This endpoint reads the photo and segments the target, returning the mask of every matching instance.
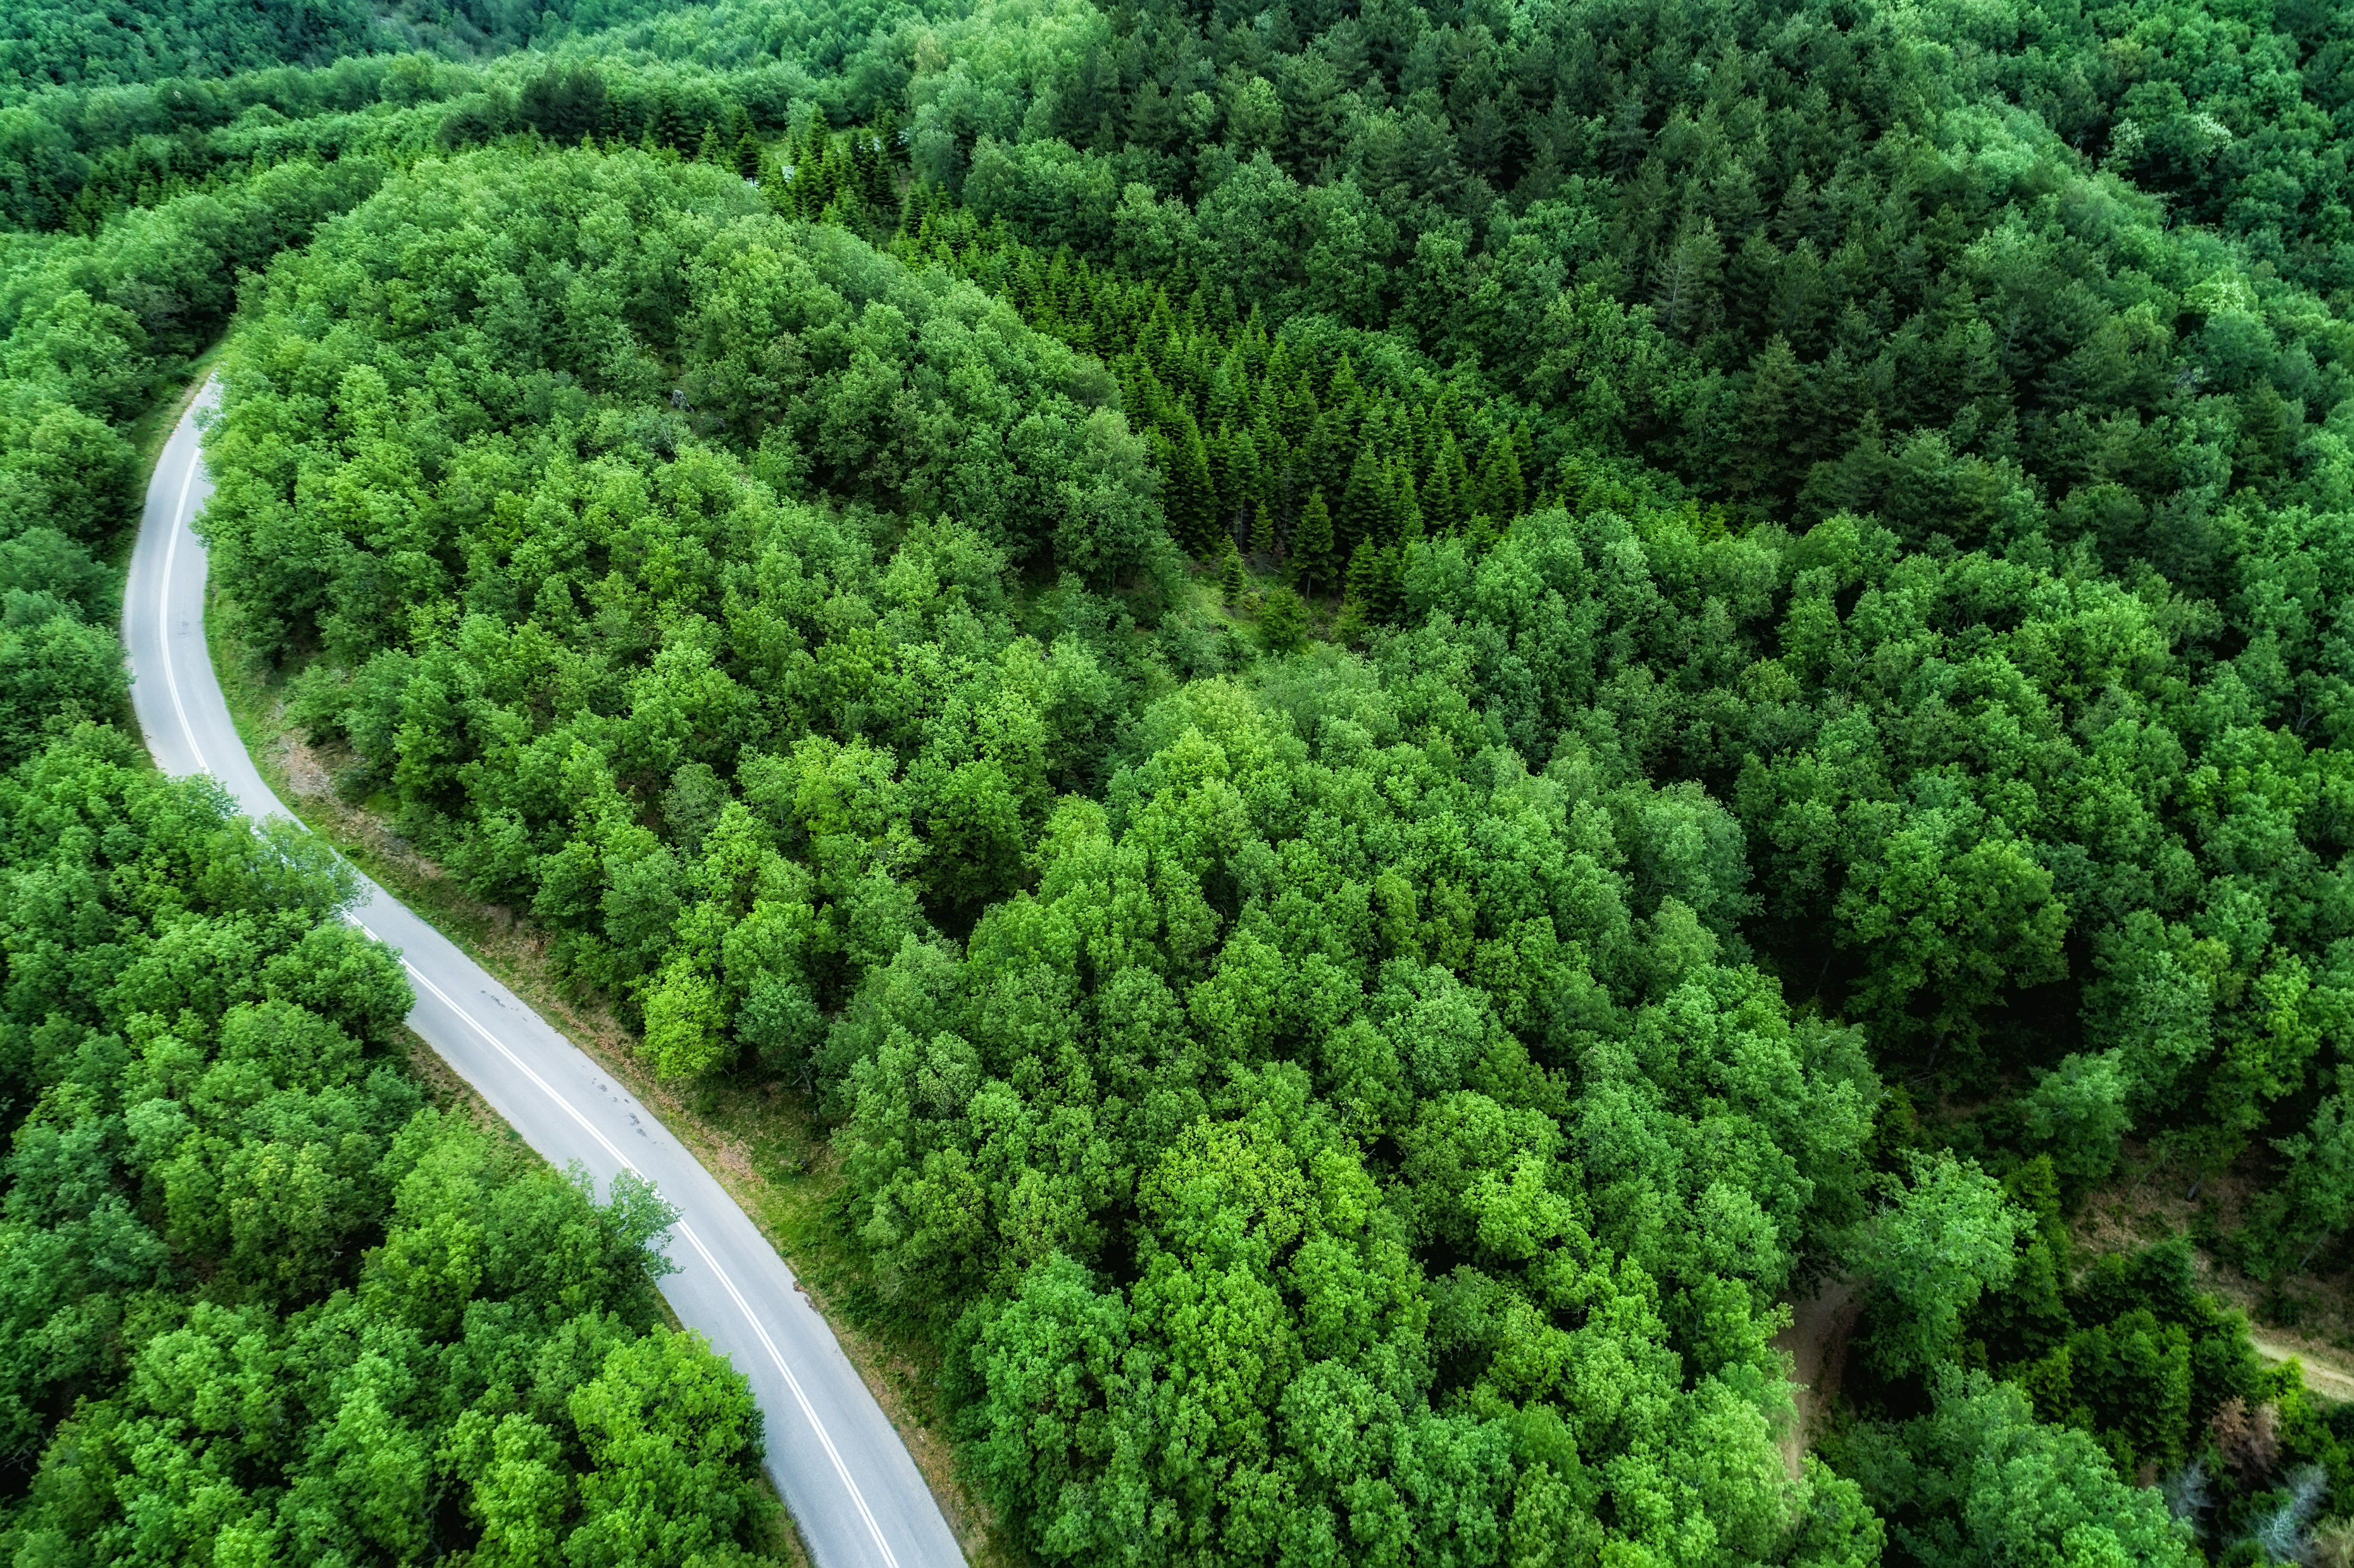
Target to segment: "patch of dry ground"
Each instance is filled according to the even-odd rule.
[[[1796,1418],[1778,1440],[1787,1472],[1794,1480],[1801,1475],[1803,1456],[1820,1434],[1840,1381],[1850,1337],[1860,1308],[1856,1285],[1851,1278],[1826,1280],[1812,1296],[1791,1304],[1792,1320],[1771,1340],[1772,1346],[1790,1359]]]
[[[2200,1248],[2193,1255],[2201,1285],[2246,1314],[2256,1352],[2270,1361],[2299,1361],[2306,1388],[2327,1399],[2354,1402],[2354,1271],[2299,1275],[2277,1283],[2253,1278]],[[2101,1253],[2140,1246],[2173,1234],[2226,1233],[2236,1222],[2257,1186],[2242,1170],[2196,1179],[2143,1150],[2129,1150],[2126,1171],[2108,1189],[2092,1196],[2073,1229],[2087,1252]]]

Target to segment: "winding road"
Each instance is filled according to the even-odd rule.
[[[698,1330],[748,1378],[766,1419],[767,1466],[820,1568],[932,1568],[963,1562],[952,1532],[898,1435],[774,1249],[729,1196],[647,1107],[436,930],[364,877],[362,897],[347,916],[400,953],[419,1001],[408,1024],[542,1155],[558,1166],[578,1160],[606,1188],[625,1169],[650,1180],[679,1212],[670,1252],[678,1268],[661,1287],[682,1322]],[[217,386],[208,382],[173,431],[150,483],[129,577],[123,621],[137,717],[156,763],[169,775],[211,774],[255,820],[288,813],[260,776],[233,726],[203,635],[207,555],[190,524],[212,491],[200,454],[197,412],[217,404]]]

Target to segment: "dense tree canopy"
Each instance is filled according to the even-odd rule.
[[[95,6],[52,0],[19,0],[0,19],[0,100],[48,85],[105,85],[229,78],[281,64],[319,64],[364,52],[424,46],[462,57],[561,37],[573,28],[599,29],[655,8],[660,0],[106,0]]]
[[[774,1535],[773,1502],[758,1475],[759,1422],[744,1383],[695,1338],[668,1331],[654,1287],[669,1213],[651,1190],[623,1182],[606,1203],[464,1117],[428,1108],[397,1039],[410,998],[393,957],[337,917],[352,883],[324,846],[288,828],[257,833],[208,782],[164,782],[114,724],[126,717],[114,557],[136,515],[139,425],[234,305],[237,274],[371,190],[380,171],[357,159],[260,167],[246,180],[123,214],[90,238],[42,238],[9,250],[0,275],[0,417],[8,429],[0,476],[0,1551],[23,1563],[409,1562],[461,1551],[479,1562],[751,1562]]]
[[[2346,635],[2354,394],[2354,27],[2330,5],[1588,0],[1561,5],[720,4],[281,11],[192,55],[181,6],[13,20],[0,136],[0,675],[24,800],[171,801],[77,726],[120,712],[101,559],[138,483],[132,427],[237,309],[207,530],[245,641],[289,678],[289,716],[349,755],[341,787],[546,934],[564,971],[617,1002],[658,1074],[775,1079],[831,1123],[862,1293],[928,1347],[974,1477],[1024,1552],[1068,1563],[1963,1563],[2287,1561],[2354,1492],[2354,1422],[2256,1358],[2180,1239],[2097,1255],[2073,1224],[2126,1171],[2208,1197],[2199,1244],[2258,1279],[2343,1275],[2354,1213],[2354,803]],[[751,1430],[735,1386],[645,1318],[644,1203],[602,1209],[415,1103],[367,1029],[262,984],[143,1033],[102,996],[28,1022],[8,1231],[56,1250],[16,1409],[46,1458],[9,1528],[95,1539],[138,1464],[225,1465],[244,1499],[202,1526],[395,1560],[449,1548],[603,1562],[745,1544]],[[375,1514],[305,1511],[341,1458],[346,1379],[248,1457],[165,1364],[295,1368],[359,1322],[401,1324],[412,1383],[368,1382],[378,1452],[429,1455]],[[198,1234],[174,1181],[234,1182],[298,1116],[340,1096],[303,1246],[247,1246],[234,1202]],[[1790,1300],[1830,1283],[1861,1312],[1829,1433],[1801,1464],[1776,1332]],[[306,1040],[308,1070],[228,1116],[198,1089],[260,1038]],[[486,1261],[554,1234],[605,1236],[564,1276],[448,1270],[457,1224]],[[605,1339],[526,1377],[502,1347],[588,1315]],[[630,1514],[628,1466],[710,1505],[684,1521]],[[179,907],[238,918],[236,877],[178,867]],[[659,1387],[707,1413],[719,1466],[680,1450]],[[193,1052],[182,1078],[125,1079],[166,1036]],[[9,984],[69,984],[10,952]]]
[[[478,1544],[476,1561],[720,1562],[761,1531],[758,1423],[744,1384],[696,1339],[665,1330],[652,1287],[669,1213],[650,1188],[620,1181],[609,1206],[462,1118],[430,1110],[389,1049],[411,999],[396,959],[336,916],[355,885],[329,849],[288,824],[256,832],[207,781],[163,782],[118,734],[84,728],[0,781],[0,1082],[14,1128],[0,1218],[0,1445],[30,1482],[5,1532],[19,1560],[79,1564],[139,1560],[407,1562]]]

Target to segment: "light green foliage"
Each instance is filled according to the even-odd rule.
[[[1910,1184],[1867,1224],[1853,1258],[1880,1298],[1870,1344],[1873,1360],[1885,1375],[1922,1375],[1952,1360],[1964,1316],[1986,1289],[2007,1285],[2016,1264],[2016,1243],[2031,1224],[2031,1217],[2008,1203],[1999,1186],[1978,1168],[1944,1152],[1914,1162]]]
[[[310,64],[368,50],[429,44],[452,54],[486,53],[561,36],[578,21],[606,26],[661,6],[661,0],[557,0],[519,6],[498,0],[461,0],[445,5],[399,0],[372,5],[355,0],[291,0],[259,8],[209,0],[157,0],[139,5],[73,6],[45,0],[31,0],[12,9],[0,31],[0,101],[50,85],[93,86],[164,81],[179,90],[242,73],[269,77],[281,62]]]
[[[564,1546],[569,1560],[586,1563],[685,1565],[697,1563],[753,1561],[730,1549],[762,1499],[747,1461],[759,1452],[759,1419],[744,1382],[695,1334],[674,1334],[658,1326],[609,1355],[599,1375],[573,1390],[566,1404],[592,1470],[578,1481],[586,1519]]]
[[[1047,329],[1113,355],[1139,419],[1251,429],[1295,520],[1314,488],[1331,497],[1343,560],[1373,514],[1364,431],[1413,429],[1411,471],[1437,542],[1403,565],[1405,625],[1442,609],[1477,647],[1480,704],[1531,758],[1577,732],[1737,804],[1758,864],[1765,948],[1793,983],[1833,999],[1946,1080],[2045,1084],[2026,1143],[2050,1146],[2076,1186],[2097,1179],[2129,1117],[2210,1169],[2240,1157],[2274,1105],[2308,1116],[2335,1068],[2312,1020],[2343,991],[2327,954],[2341,938],[2331,655],[2348,471],[2327,414],[2342,399],[2343,158],[2327,129],[2348,44],[2338,11],[2296,4],[2179,25],[2166,5],[2032,13],[2033,48],[1979,39],[1959,13],[1714,7],[1683,76],[1638,80],[1609,40],[1664,24],[1661,6],[1577,5],[1526,30],[1442,24],[1422,12],[1313,24],[1248,67],[1286,105],[1286,135],[1197,148],[1156,87],[1075,67],[1047,113],[975,152],[964,207],[911,212],[909,249],[1002,288]],[[2329,1114],[2280,1145],[2303,1185],[2260,1209],[2237,1245],[2265,1268],[2308,1261],[2336,1226]],[[1482,534],[1553,482],[1573,496],[1582,567],[1488,571]],[[1598,456],[1630,450],[1736,506],[1637,527],[1631,552],[1586,514],[1675,514],[1676,495]],[[2089,1051],[2026,1049],[2009,1010],[2054,1004],[2084,1014]],[[1313,258],[1379,236],[1355,295],[1332,295]],[[1405,144],[1450,149],[1461,177],[1401,178]],[[1446,400],[1414,384],[1407,344],[1458,367]],[[2194,201],[2214,230],[2162,223],[2142,190]],[[1334,630],[1363,637],[1383,618],[1369,591]],[[1525,143],[1467,129],[1489,113],[1535,128]],[[1901,191],[1914,216],[1864,215],[1868,191]],[[1447,104],[1447,130],[1405,103],[1425,84]],[[1818,41],[1865,74],[1842,78],[1808,52]],[[2097,231],[2056,218],[2072,206],[2105,214]],[[1391,331],[1348,334],[1313,309]]]
[[[1437,1539],[1469,1560],[1492,1560],[1511,1529],[1645,1543],[1669,1561],[1785,1561],[1812,1508],[1838,1511],[1838,1482],[1787,1483],[1772,1442],[1782,1395],[1765,1337],[1808,1238],[1860,1213],[1859,1148],[1875,1086],[1850,1036],[1792,1021],[1760,976],[1714,965],[1701,927],[1671,969],[1639,938],[1607,810],[1588,766],[1531,778],[1509,753],[1487,747],[1447,684],[1406,666],[1375,676],[1328,662],[1287,665],[1258,690],[1200,682],[1148,713],[1103,805],[1066,803],[1044,834],[1038,889],[991,907],[960,959],[913,945],[868,980],[828,1047],[847,1115],[841,1147],[885,1287],[908,1301],[973,1301],[989,1477],[1036,1549],[1059,1560],[1184,1552],[1257,1557],[1259,1541],[1300,1539],[1310,1553],[1414,1552]],[[1134,1283],[1108,1286],[1095,1270],[1132,1255]]]
[[[435,1528],[482,1542],[482,1560],[671,1563],[732,1551],[758,1527],[757,1425],[744,1384],[698,1340],[667,1334],[652,1288],[670,1212],[643,1184],[618,1183],[610,1206],[465,1120],[429,1110],[392,1051],[410,996],[395,958],[337,917],[354,884],[325,846],[288,825],[260,833],[207,780],[163,781],[116,734],[83,728],[0,779],[0,1084],[14,1112],[0,1234],[0,1440],[27,1458],[31,1489],[0,1523],[0,1543],[27,1562],[409,1561],[424,1556]]]
[[[87,623],[78,609],[48,590],[0,589],[0,763],[20,762],[48,739],[85,723],[111,721],[127,705],[127,687],[119,642],[105,625]]]
[[[0,25],[0,65],[78,84],[1,94],[0,679],[16,757],[120,703],[99,553],[130,514],[133,419],[247,295],[215,459],[217,570],[308,722],[475,893],[531,912],[575,977],[617,999],[661,1073],[773,1075],[834,1118],[866,1299],[944,1346],[943,1396],[1021,1548],[1055,1562],[2133,1563],[2297,1549],[2320,1482],[2354,1486],[2345,1443],[2191,1279],[2186,1251],[2073,1257],[2065,1216],[2131,1159],[2247,1194],[2220,1249],[2262,1273],[2337,1266],[2353,1207],[2348,896],[2349,355],[2344,8],[2307,4],[1967,6],[1596,0],[1532,10],[1311,5],[1248,16],[1052,0],[817,9],[783,0],[270,13],[186,47],[203,7],[158,0],[135,27],[26,6]],[[366,1063],[392,1017],[355,944],[294,966],[277,992],[170,1001],[235,950],[206,916],[118,977],[176,1009],[144,1100],[27,1113],[11,1198],[128,1280],[91,1321],[10,1341],[122,1365],[71,1453],[212,1456],[223,1416],[109,1447],[207,1358],[267,1383],[282,1301],[352,1299],[451,1357],[510,1287],[456,1220],[489,1201],[463,1150],[396,1168],[288,1062]],[[478,1560],[723,1560],[736,1547],[746,1413],[689,1341],[577,1327],[554,1393],[420,1411],[396,1377],[313,1414],[284,1499],[208,1515],[192,1552],[402,1558],[454,1507]],[[1868,1277],[1839,1476],[1783,1467],[1779,1301],[1844,1262]],[[1256,642],[1180,591],[1188,553],[1246,589],[1229,539],[1290,581],[1258,601]],[[282,843],[189,896],[324,913],[301,853]],[[54,1458],[27,1509],[95,1540],[106,1486]],[[85,1215],[66,1200],[127,1147],[159,1172]],[[197,1313],[146,1313],[195,1248],[225,1283]],[[29,1062],[86,1052],[28,1022]],[[2182,1527],[2122,1481],[2163,1476]]]
[[[925,913],[969,911],[1016,885],[1054,791],[1091,779],[1125,682],[1080,637],[1025,636],[1005,602],[1008,555],[1116,574],[1155,564],[1166,550],[1136,445],[1108,409],[1086,409],[1087,367],[969,287],[905,271],[835,229],[794,227],[759,211],[734,181],[652,160],[474,158],[463,204],[440,181],[397,187],[363,210],[333,248],[281,265],[262,323],[244,341],[213,457],[222,486],[207,520],[222,564],[284,639],[322,638],[331,657],[304,685],[300,709],[314,726],[341,731],[483,892],[531,905],[584,976],[637,997],[659,1071],[693,1075],[738,1056],[737,1007],[771,980],[828,1001],[926,925]],[[408,323],[392,288],[355,323],[343,270],[429,244],[456,265],[493,256],[514,289],[469,315]],[[692,247],[682,315],[652,256]],[[951,511],[965,520],[891,526],[869,504]],[[451,384],[432,369],[437,353],[502,368]],[[609,229],[644,248],[589,265]],[[463,563],[463,614],[452,609],[443,552]],[[682,391],[667,396],[656,359],[684,355]],[[518,215],[578,207],[562,227],[543,229]],[[657,842],[640,821],[656,801],[673,843]],[[314,397],[335,412],[315,430],[297,420]],[[557,289],[551,281],[584,265],[591,281]],[[397,540],[367,519],[405,518]]]
[[[1120,577],[1150,566],[1163,536],[1138,444],[1106,408],[1096,373],[973,290],[895,269],[833,228],[805,228],[766,217],[739,180],[705,168],[563,154],[535,160],[480,154],[443,177],[396,185],[340,229],[327,249],[275,269],[263,325],[247,340],[220,441],[225,492],[210,514],[230,567],[269,607],[275,639],[315,635],[347,660],[415,635],[411,619],[443,586],[423,558],[442,548],[506,579],[473,590],[483,609],[534,612],[561,582],[584,617],[612,609],[593,595],[610,540],[631,560],[655,538],[620,541],[614,529],[685,530],[680,547],[653,554],[647,605],[683,609],[717,587],[713,549],[741,527],[743,459],[769,492],[790,500],[806,484],[839,500],[927,514],[949,511],[1018,560],[1049,550],[1070,570]],[[387,273],[419,247],[496,265],[514,287],[457,314],[405,318],[405,284],[378,298],[352,299],[344,266]],[[326,485],[331,472],[419,533],[352,552],[355,523],[295,484]],[[503,368],[438,387],[423,376],[435,354],[494,358]],[[520,468],[558,467],[546,493],[493,503]],[[326,429],[289,426],[287,413],[314,397],[336,411]],[[486,285],[455,272],[412,281],[435,291]],[[413,557],[377,588],[374,551]],[[424,494],[463,475],[472,503]],[[570,214],[551,225],[517,219],[541,210]],[[630,237],[618,253],[602,253],[607,231]],[[549,528],[565,513],[578,519],[567,538]],[[667,269],[684,266],[683,296]]]
[[[1897,1427],[1861,1429],[1839,1446],[1840,1465],[1861,1483],[1866,1497],[1888,1516],[1891,1544],[1903,1560],[1929,1568],[2013,1562],[2050,1563],[2070,1568],[2108,1568],[2112,1564],[2191,1565],[2203,1560],[2178,1530],[2156,1489],[2122,1484],[2092,1440],[2073,1429],[2038,1424],[2018,1388],[1956,1369],[1937,1383],[1934,1413]]]

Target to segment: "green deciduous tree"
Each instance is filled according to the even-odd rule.
[[[1986,1289],[2007,1284],[2016,1263],[2018,1240],[2031,1224],[2028,1217],[2006,1202],[2001,1188],[1978,1168],[1943,1153],[1914,1162],[1910,1183],[1893,1203],[1871,1220],[1853,1251],[1857,1266],[1870,1278],[1877,1299],[1869,1341],[1874,1363],[1889,1376],[1926,1375],[1949,1361],[1960,1336],[1963,1318]]]

